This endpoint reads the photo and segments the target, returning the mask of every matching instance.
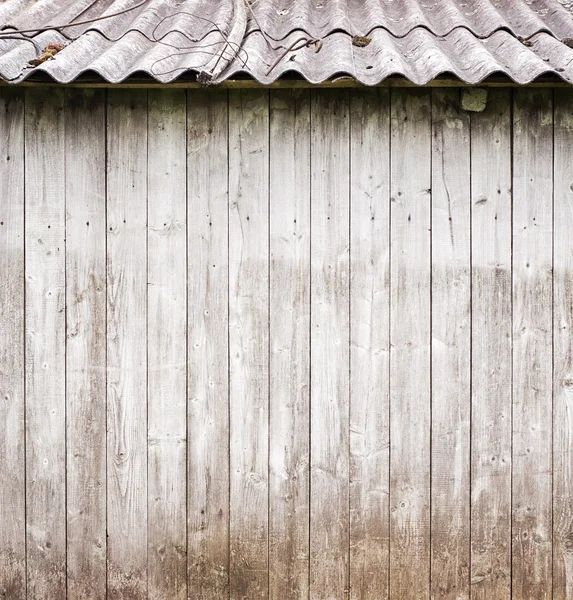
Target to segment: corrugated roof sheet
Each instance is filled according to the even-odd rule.
[[[523,85],[543,75],[555,75],[573,84],[573,14],[569,0],[381,0],[250,0],[175,0],[0,0],[0,78],[15,83],[42,73],[61,83],[71,82],[84,74],[96,74],[111,83],[120,83],[131,76],[146,74],[160,82],[168,83],[183,75],[196,74],[204,82],[217,83],[244,73],[265,84],[295,72],[314,84],[345,74],[371,86],[395,74],[421,85],[443,74],[453,75],[465,83],[477,83],[494,74],[502,74]],[[48,44],[60,44],[63,48],[37,67],[28,62],[39,57]]]

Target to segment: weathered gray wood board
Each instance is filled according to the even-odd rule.
[[[458,90],[433,90],[432,95],[432,320],[432,412],[431,435],[432,439],[431,472],[431,594],[437,598],[469,598],[470,538],[470,483],[471,338],[470,191],[470,116],[460,109],[460,95]]]
[[[486,111],[471,115],[471,188],[472,334],[471,379],[472,400],[471,433],[471,597],[477,599],[510,598],[511,580],[511,453],[512,379],[511,366],[512,336],[511,219],[512,198],[511,163],[511,91],[490,91]]]
[[[103,598],[106,588],[106,402],[106,231],[105,94],[78,90],[67,93],[65,111],[66,143],[66,189],[66,356],[67,550],[68,597],[90,599]]]
[[[569,600],[573,595],[573,340],[573,94],[567,90],[490,90],[485,112],[468,114],[459,108],[459,90],[112,90],[43,92],[4,89],[0,100],[0,599],[233,599],[468,599],[551,598]]]
[[[571,155],[573,144],[573,94],[571,90],[556,91],[554,110],[555,117],[554,128],[554,250],[553,254],[554,266],[553,289],[554,293],[553,338],[554,357],[553,434],[553,599],[565,600],[573,596],[573,245],[572,241],[573,221],[573,162]]]
[[[17,91],[3,90],[0,94],[0,314],[0,532],[0,597],[20,600],[26,598],[26,550],[25,527],[26,522],[25,475],[25,429],[24,366],[25,356],[24,333],[24,304],[25,300],[24,255],[24,96]]]
[[[269,324],[270,346],[269,466],[269,596],[286,600],[309,596],[309,533],[310,357],[310,91],[287,90],[270,93],[270,191],[270,305]]]

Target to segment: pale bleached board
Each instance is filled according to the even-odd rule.
[[[434,597],[459,600],[469,598],[470,512],[470,406],[471,398],[470,375],[471,343],[470,190],[470,115],[460,109],[460,90],[432,90],[432,389],[432,453],[431,592]]]
[[[513,428],[512,488],[512,598],[518,600],[534,598],[544,600],[552,597],[552,355],[553,334],[552,259],[553,225],[553,90],[514,90],[513,181]]]
[[[429,596],[430,568],[430,307],[431,103],[430,91],[392,90],[391,95],[391,239],[390,413],[390,599],[422,598]]]
[[[230,397],[230,582],[232,599],[247,599],[267,598],[268,588],[268,456],[269,342],[268,332],[269,302],[269,149],[268,123],[269,91],[230,91],[229,108],[229,317]]]
[[[148,253],[147,285],[148,295],[148,561],[149,597],[155,600],[184,600],[187,596],[186,534],[186,460],[187,342],[187,310],[186,153],[186,96],[184,91],[169,91],[149,90],[148,95]]]
[[[553,559],[553,599],[566,600],[573,598],[573,380],[573,247],[571,233],[573,229],[573,162],[570,157],[573,144],[573,90],[555,90],[554,169],[554,320],[553,324],[554,346],[553,479]]]
[[[26,482],[27,592],[28,599],[66,598],[66,466],[65,337],[65,175],[64,90],[52,90],[49,95],[39,89],[26,92],[25,127],[25,239],[26,315],[25,319],[26,369]]]
[[[471,596],[474,600],[506,599],[510,597],[511,569],[511,348],[512,325],[511,303],[511,90],[490,90],[486,111],[471,115],[472,211],[472,356],[471,503]]]
[[[129,600],[147,597],[147,315],[147,91],[108,91],[107,120],[107,176],[108,180],[107,215],[107,420],[108,433],[107,457],[108,598]]]
[[[106,267],[105,230],[106,221],[105,142],[105,91],[73,90],[66,94],[65,120],[66,136],[65,172],[66,222],[66,299],[67,313],[66,342],[67,522],[67,554],[68,598],[97,599],[104,597],[106,588]]]
[[[197,599],[216,600],[228,597],[229,559],[229,450],[228,341],[228,97],[227,91],[194,92],[188,91],[188,358],[188,571],[190,596]]]
[[[385,90],[351,91],[350,106],[350,174],[351,238],[350,329],[351,333],[350,364],[350,579],[351,597],[364,600],[386,598],[388,593],[389,561],[389,308],[390,278],[389,201],[390,192],[389,175],[389,92]]]
[[[310,595],[312,599],[341,599],[348,595],[349,581],[349,345],[349,252],[350,248],[349,227],[349,96],[347,91],[313,91],[311,107],[312,136],[311,141],[311,454]]]
[[[309,401],[310,323],[310,92],[299,90],[271,91],[270,136],[270,387],[269,508],[269,593],[271,598],[307,598],[309,581],[309,434],[310,406]]]
[[[0,540],[0,597],[23,600],[26,595],[25,488],[24,413],[25,408],[24,391],[24,122],[24,90],[3,90],[0,94],[0,439]]]

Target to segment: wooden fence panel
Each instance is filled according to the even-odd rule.
[[[25,436],[25,398],[24,371],[25,355],[24,322],[25,299],[24,256],[24,96],[23,90],[9,90],[4,88],[0,92],[0,184],[0,533],[0,598],[23,600],[26,596],[26,589]]]
[[[114,600],[147,598],[147,92],[115,90],[108,93],[107,123],[108,192],[107,203],[107,337],[108,467],[107,472],[108,534],[108,599]]]
[[[430,566],[430,346],[431,324],[430,320],[431,134],[431,96],[428,90],[412,92],[393,89],[391,96],[391,222],[390,423],[390,598],[398,600],[405,597],[420,598],[429,596]]]
[[[148,95],[148,199],[147,212],[148,260],[147,277],[148,327],[148,561],[149,597],[155,600],[185,600],[187,596],[186,526],[187,514],[186,498],[187,454],[186,440],[187,424],[187,267],[186,95],[184,91],[152,91]]]
[[[389,214],[390,123],[388,90],[372,90],[365,94],[361,90],[350,94],[350,170],[351,236],[350,333],[351,337],[350,388],[350,582],[351,598],[366,600],[387,597],[389,576],[389,346],[390,263]]]
[[[105,92],[74,90],[67,93],[65,121],[66,133],[66,300],[67,311],[66,370],[67,421],[66,425],[67,471],[67,553],[68,599],[98,599],[104,597],[106,592],[106,307],[106,231]]]
[[[65,260],[66,244],[65,221],[65,174],[64,91],[59,89],[47,95],[38,89],[26,94],[25,129],[25,221],[26,323],[26,510],[28,599],[64,598],[66,594],[66,449],[65,348]]]
[[[216,91],[209,94],[189,94],[187,131],[188,157],[188,373],[188,560],[189,597],[205,600],[218,600],[229,596],[229,435],[228,276],[229,257],[228,250],[228,95],[226,91]]]
[[[310,370],[310,91],[279,91],[271,93],[270,132],[270,336],[269,479],[269,597],[285,599],[307,598],[309,590],[309,526]]]
[[[484,112],[471,115],[472,207],[472,370],[471,493],[471,599],[505,599],[510,597],[511,571],[511,350],[512,339],[511,264],[511,90],[493,90],[489,92],[488,106]]]
[[[433,126],[432,143],[432,420],[431,429],[432,451],[431,492],[432,521],[431,526],[432,563],[431,568],[431,592],[434,597],[456,599],[469,598],[470,536],[470,423],[471,395],[470,370],[471,352],[470,179],[470,116],[460,109],[460,93],[455,90],[433,90],[432,122]]]

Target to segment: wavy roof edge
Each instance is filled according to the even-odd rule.
[[[573,85],[573,14],[556,0],[475,0],[498,18],[488,20],[472,14],[473,24],[460,12],[461,0],[400,0],[411,9],[402,20],[411,22],[409,29],[393,22],[380,23],[378,14],[388,8],[384,0],[362,0],[366,11],[356,27],[357,15],[349,11],[358,0],[332,0],[332,14],[318,23],[306,14],[312,26],[294,14],[290,30],[277,40],[272,35],[282,29],[262,26],[260,18],[270,23],[268,15],[255,16],[254,7],[242,0],[222,0],[205,4],[207,0],[113,0],[40,0],[29,7],[30,0],[5,0],[0,6],[0,19],[22,29],[35,29],[40,18],[49,25],[32,39],[9,29],[0,34],[0,79],[8,83],[41,83],[68,84],[88,78],[112,85],[139,78],[162,84],[181,82],[217,85],[232,79],[249,79],[259,85],[271,85],[283,79],[299,79],[311,85],[325,84],[344,77],[368,87],[401,77],[414,85],[427,85],[442,77],[454,78],[464,84],[475,85],[497,76],[517,85],[528,85],[544,78]],[[324,0],[282,0],[280,5],[313,9]],[[448,16],[438,34],[431,24],[437,13]],[[222,22],[199,31],[192,26],[193,22],[213,23],[217,14]],[[59,49],[44,60],[44,49],[51,45]],[[316,38],[307,33],[321,28],[328,33]],[[278,0],[269,0],[265,9],[279,6]],[[65,17],[65,27],[57,20]]]

